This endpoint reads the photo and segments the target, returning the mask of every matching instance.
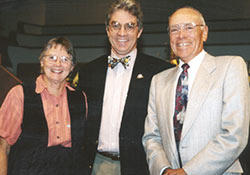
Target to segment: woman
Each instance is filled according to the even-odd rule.
[[[10,90],[0,110],[0,175],[6,175],[8,170],[8,175],[57,175],[84,174],[82,142],[84,141],[83,134],[83,130],[87,114],[87,103],[85,93],[76,91],[70,87],[66,80],[73,68],[75,63],[75,58],[73,55],[73,48],[69,40],[62,37],[58,37],[50,40],[46,45],[41,53],[40,57],[41,75],[39,75],[35,82],[25,82],[21,85],[16,86]]]

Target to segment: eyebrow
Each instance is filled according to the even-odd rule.
[[[137,23],[137,21],[133,22],[135,21],[125,22],[127,23],[121,23],[117,21],[110,21],[110,23],[115,23],[124,24],[133,23]]]

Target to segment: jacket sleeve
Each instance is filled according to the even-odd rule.
[[[207,175],[222,174],[237,160],[240,154],[246,146],[248,140],[250,107],[249,100],[250,99],[249,92],[249,88],[248,77],[245,63],[243,59],[238,57],[233,57],[226,60],[231,60],[227,63],[223,63],[223,67],[227,66],[221,89],[222,93],[222,108],[220,117],[221,123],[221,128],[219,133],[212,139],[208,143],[201,151],[183,166],[188,175],[192,175],[203,174]]]
[[[165,153],[163,149],[161,137],[158,126],[157,114],[156,112],[155,93],[156,89],[155,88],[155,77],[153,77],[151,84],[149,96],[148,112],[147,116],[145,120],[145,131],[144,135],[142,139],[143,144],[147,157],[150,173],[156,175],[160,175],[162,169],[167,167],[171,167],[165,155]]]

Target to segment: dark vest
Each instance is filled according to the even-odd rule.
[[[59,145],[55,146],[47,147],[48,141],[48,128],[45,116],[44,114],[42,102],[40,94],[35,93],[35,84],[24,84],[23,86],[24,94],[24,107],[23,122],[21,126],[22,132],[17,141],[11,148],[9,156],[8,167],[8,175],[72,175],[83,174],[81,164],[83,160],[82,157],[82,146],[84,139],[84,128],[86,117],[86,108],[85,99],[81,92],[67,90],[68,105],[70,114],[72,147],[68,148]]]

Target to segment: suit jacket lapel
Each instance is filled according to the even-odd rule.
[[[144,75],[145,70],[144,70],[142,65],[144,65],[142,56],[137,52],[137,55],[132,72],[132,73],[129,85],[127,96],[127,98],[125,102],[124,110],[122,120],[122,124],[125,122],[123,122],[127,116],[127,114],[131,111],[129,106],[134,99],[133,95],[136,88],[138,79],[137,78],[138,74]]]
[[[165,114],[166,118],[166,125],[171,127],[166,127],[169,129],[166,133],[170,139],[170,144],[166,146],[168,147],[169,150],[169,146],[172,150],[173,155],[175,158],[176,164],[179,164],[178,159],[178,154],[177,152],[175,138],[174,133],[173,120],[175,105],[175,95],[176,87],[180,70],[179,69],[177,65],[168,75],[168,76],[166,79],[166,84],[164,85],[165,87],[162,94],[166,94],[164,95],[162,95],[160,104],[165,104],[165,106],[163,106],[163,114]]]
[[[103,79],[105,83],[106,80],[106,77],[108,65],[108,61],[107,57],[109,56],[105,56],[103,59],[101,65],[102,63],[102,68],[100,69],[101,73],[100,78],[102,81]]]
[[[145,67],[141,65],[143,65],[146,63],[142,62],[146,60],[143,60],[142,55],[139,54],[141,53],[138,53],[135,61],[133,70],[130,83],[129,88],[129,89],[134,85],[135,85],[137,78],[138,74],[142,74],[143,75],[145,71],[144,68]]]
[[[214,61],[212,56],[208,54],[206,54],[204,60],[203,60],[197,73],[189,96],[188,98],[187,111],[186,109],[185,119],[182,131],[182,139],[184,138],[190,128],[191,128],[192,124],[197,117],[201,107],[208,94],[209,90],[212,85],[214,81],[213,79],[217,77],[211,75],[214,70],[216,69],[216,65]]]
[[[100,116],[102,112],[103,100],[105,85],[106,78],[108,65],[107,58],[109,56],[105,56],[100,60],[99,64],[96,64],[96,71],[100,71],[96,74],[98,77],[96,77],[96,81],[98,82],[98,88],[99,90],[95,93],[99,93],[98,96],[100,97],[101,101],[98,106],[99,106]]]

